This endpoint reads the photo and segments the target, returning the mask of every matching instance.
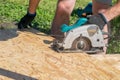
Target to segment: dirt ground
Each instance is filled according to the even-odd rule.
[[[54,51],[50,48],[50,44],[53,39],[53,38],[37,31],[33,29],[31,29],[24,31],[11,30],[7,29],[9,30],[0,30],[0,80],[120,80],[120,56],[119,54],[105,55],[89,55],[85,53],[58,53]]]

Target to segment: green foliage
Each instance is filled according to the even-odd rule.
[[[17,20],[22,16],[20,15],[24,15],[23,14],[26,10],[25,5],[22,5],[18,3],[7,1],[9,0],[3,0],[1,1],[0,2],[0,17],[3,19],[0,19],[0,22],[9,21],[17,21],[15,20],[19,21]]]
[[[115,18],[113,21],[112,19],[111,25],[112,23],[111,28],[112,33],[111,36],[110,43],[108,49],[108,53],[120,53],[120,17]]]
[[[0,0],[0,23],[5,22],[9,22],[13,21],[12,22],[16,21],[18,22],[22,16],[23,17],[26,14],[28,6],[28,1],[30,0]],[[53,19],[55,12],[57,1],[58,0],[41,0],[40,4],[37,10],[37,15],[34,21],[33,22],[34,28],[36,28],[41,31],[47,33],[49,33],[51,27],[51,23]],[[120,17],[117,18],[112,21],[112,37],[110,41],[110,43],[108,49],[108,53],[120,52],[120,35],[119,37],[120,31],[120,25],[119,20],[120,22]],[[77,0],[76,5],[74,9],[76,10],[79,7],[85,8],[83,7],[88,4],[89,1],[90,3],[90,0]],[[75,23],[78,18],[76,14],[75,14],[71,16],[70,20],[70,24],[71,24]],[[115,1],[117,0],[113,0],[113,3],[117,2]]]

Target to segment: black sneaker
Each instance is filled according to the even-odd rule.
[[[18,29],[21,29],[28,28],[28,26],[30,26],[32,21],[33,21],[36,15],[36,12],[35,14],[31,14],[27,13],[23,18],[21,18],[20,22],[18,24]]]

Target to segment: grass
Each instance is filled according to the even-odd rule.
[[[116,53],[120,53],[120,24],[119,20],[120,22],[120,17],[118,17],[113,20],[112,21],[112,27],[111,25],[112,35],[111,33],[112,36],[110,40],[110,43],[108,49],[108,53],[114,53],[112,52]]]
[[[0,0],[0,23],[5,22],[13,22],[17,21],[17,22],[19,21],[21,17],[23,17],[26,12],[28,5],[28,1],[30,0]],[[37,15],[34,21],[33,20],[33,25],[40,31],[45,33],[49,33],[51,24],[52,21],[55,13],[56,3],[57,5],[57,0],[41,0],[40,4],[37,10]],[[110,43],[108,49],[108,53],[120,52],[120,39],[119,41],[120,37],[119,35],[120,33],[120,25],[119,20],[120,22],[120,17],[117,18],[112,21],[112,37],[110,41]],[[77,0],[76,5],[74,9],[77,9],[78,7],[82,7],[82,8],[90,1],[88,0]],[[79,18],[75,15],[71,16],[70,24],[72,24]],[[114,3],[117,0],[113,0]],[[117,41],[116,39],[117,37]]]

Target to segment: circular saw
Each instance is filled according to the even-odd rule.
[[[57,40],[53,41],[52,48],[57,51],[60,52],[71,52],[69,53],[75,52],[79,52],[94,53],[103,52],[103,48],[106,46],[104,42],[103,34],[102,32],[97,25],[93,24],[88,24],[80,26],[79,26],[64,33],[66,33],[66,34],[63,40],[64,41],[61,41]]]

